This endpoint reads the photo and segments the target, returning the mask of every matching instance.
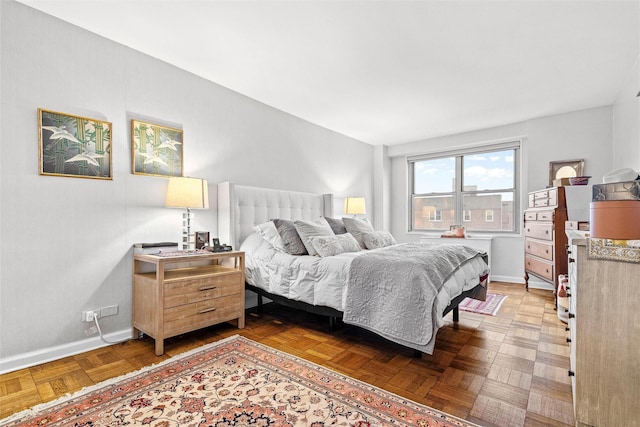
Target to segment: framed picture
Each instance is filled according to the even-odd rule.
[[[139,121],[134,119],[131,123],[132,174],[160,176],[183,176],[183,130]]]
[[[221,245],[220,244],[219,238],[213,238],[212,241],[212,247],[217,248]]]
[[[112,124],[109,122],[42,109],[38,109],[39,153],[39,159],[40,175],[45,175],[112,180]]]
[[[205,246],[209,246],[209,238],[210,234],[209,232],[197,231],[195,234],[195,248],[197,249],[201,249]]]
[[[553,181],[556,179],[576,177],[583,176],[584,170],[584,159],[578,159],[576,160],[550,161],[549,165],[549,186],[553,185]]]

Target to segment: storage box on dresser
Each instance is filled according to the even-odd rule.
[[[566,249],[567,239],[564,228],[567,217],[566,200],[564,187],[555,187],[528,193],[528,207],[524,213],[525,247],[525,284],[528,290],[529,273],[554,285],[554,289],[557,290],[558,282],[558,274],[567,274],[567,264]]]
[[[568,339],[570,347],[570,369],[576,426],[640,426],[640,309],[640,294],[639,290],[640,264],[636,263],[588,258],[586,245],[587,239],[574,232],[568,232],[573,235],[569,241],[569,308]]]
[[[155,352],[158,356],[164,353],[164,339],[205,327],[236,319],[238,328],[244,328],[244,252],[224,252],[223,253],[195,254],[168,257],[164,256],[134,254],[133,305],[132,312],[133,334],[134,339],[142,332],[155,339]]]

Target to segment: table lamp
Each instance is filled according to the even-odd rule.
[[[354,217],[357,215],[366,215],[365,197],[349,197],[345,199],[345,203],[344,212],[349,215],[353,215]]]
[[[183,226],[182,245],[184,250],[195,250],[195,238],[191,232],[191,222],[195,219],[190,209],[208,209],[209,205],[208,200],[208,185],[206,180],[197,178],[183,177],[171,177],[168,184],[165,202],[166,207],[186,208],[186,212],[183,215]]]

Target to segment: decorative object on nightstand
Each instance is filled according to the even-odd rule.
[[[186,212],[183,215],[183,230],[182,241],[183,249],[188,250],[195,250],[195,238],[191,232],[191,222],[195,219],[190,209],[208,209],[209,205],[208,194],[208,185],[206,180],[197,178],[181,177],[170,177],[166,194],[165,207],[185,208]]]
[[[558,275],[567,274],[567,264],[566,249],[567,237],[565,233],[565,223],[568,218],[565,193],[565,187],[555,187],[528,193],[528,208],[524,213],[525,255],[525,285],[528,291],[528,283],[530,274],[554,285],[554,293],[558,288]]]
[[[365,215],[366,211],[365,198],[363,197],[349,197],[345,199],[345,203],[344,210],[345,214],[352,215],[355,217],[358,215]]]
[[[155,354],[161,356],[164,352],[164,339],[195,330],[235,319],[239,329],[244,328],[245,319],[244,308],[245,290],[244,286],[245,278],[244,252],[235,251],[218,253],[200,251],[176,256],[162,256],[143,254],[134,254],[132,325],[132,336],[135,340],[142,332],[155,339]]]

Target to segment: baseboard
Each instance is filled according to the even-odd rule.
[[[101,340],[99,336],[98,336],[62,345],[38,350],[8,357],[0,360],[0,374],[11,372],[67,357],[104,347],[111,345]],[[125,341],[131,338],[131,328],[107,334],[104,335],[105,340],[113,342]]]
[[[554,287],[551,283],[540,281],[531,276],[529,280],[529,289],[540,289],[553,291]],[[521,284],[524,286],[524,277],[499,276],[495,275],[491,275],[491,281],[514,283]]]

